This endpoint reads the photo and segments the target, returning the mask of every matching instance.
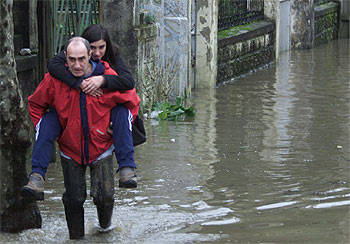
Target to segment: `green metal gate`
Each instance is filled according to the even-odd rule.
[[[48,6],[50,14],[51,22],[50,28],[48,33],[51,39],[51,45],[52,49],[48,50],[54,55],[60,52],[65,42],[70,38],[74,36],[80,36],[84,29],[90,25],[95,24],[99,22],[98,5],[98,0],[53,0],[48,2]]]
[[[41,74],[45,74],[46,70],[47,64],[55,55],[61,51],[66,41],[73,36],[80,36],[84,29],[90,25],[93,24],[99,23],[99,0],[47,0],[38,2],[40,5],[41,16],[39,22],[41,33],[40,43],[41,61]]]

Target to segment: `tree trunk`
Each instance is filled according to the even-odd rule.
[[[11,232],[15,232],[31,228],[40,228],[42,219],[36,202],[25,204],[20,198],[19,192],[21,187],[27,183],[26,162],[26,153],[31,143],[30,128],[28,121],[28,113],[21,94],[17,77],[13,43],[14,27],[12,13],[13,0],[1,0],[0,5],[0,105],[1,123],[0,128],[1,132],[0,139],[0,199],[0,227],[1,231]]]

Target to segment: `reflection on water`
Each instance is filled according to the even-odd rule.
[[[349,40],[340,40],[311,50],[296,51],[282,54],[277,65],[221,86],[214,90],[194,92],[191,102],[196,110],[196,117],[193,121],[181,122],[147,121],[148,142],[136,148],[137,169],[140,180],[138,189],[116,189],[116,200],[113,218],[114,231],[100,235],[97,230],[97,213],[90,197],[86,200],[85,208],[86,238],[77,243],[266,243],[349,243],[350,176],[349,165],[349,74]],[[69,243],[61,196],[63,192],[63,181],[60,164],[51,164],[46,181],[45,201],[38,203],[44,220],[42,229],[25,231],[19,234],[1,234],[0,243]]]

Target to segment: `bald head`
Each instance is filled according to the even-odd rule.
[[[67,64],[68,64],[69,69],[74,76],[79,77],[83,76],[91,72],[91,65],[89,62],[90,56],[91,58],[90,50],[90,46],[87,40],[83,38],[79,37],[74,37],[67,41],[65,51]]]
[[[65,46],[65,52],[67,52],[68,47],[71,45],[77,45],[79,43],[83,43],[86,48],[88,54],[89,52],[90,54],[90,45],[88,41],[84,38],[80,37],[72,37],[72,38],[68,40]]]

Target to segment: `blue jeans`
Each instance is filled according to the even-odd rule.
[[[62,128],[59,121],[57,111],[52,107],[49,112],[42,117],[36,128],[36,138],[32,153],[32,173],[36,172],[42,175],[44,178],[53,153],[54,143],[61,133]],[[111,110],[111,121],[113,124],[113,138],[115,150],[115,154],[118,164],[118,171],[124,167],[129,167],[136,168],[133,155],[134,155],[134,150],[132,134],[132,116],[129,110],[122,105],[118,105]]]

